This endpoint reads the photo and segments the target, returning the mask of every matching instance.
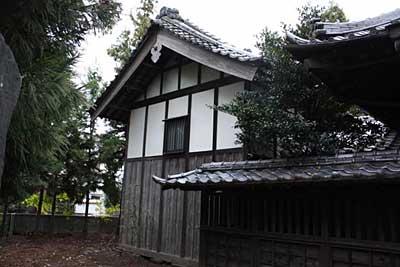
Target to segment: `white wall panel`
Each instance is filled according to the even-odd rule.
[[[163,88],[162,90],[163,94],[178,90],[178,75],[179,71],[178,68],[174,68],[170,70],[163,73]]]
[[[181,89],[196,85],[198,81],[198,70],[199,66],[198,63],[193,62],[182,66],[181,75]]]
[[[220,78],[220,72],[216,70],[203,65],[201,67],[201,83],[203,83],[218,79]]]
[[[165,119],[165,101],[157,104],[151,105],[149,106],[147,124],[146,141],[146,145],[145,156],[157,156],[163,154],[163,144],[164,128],[164,124],[163,120]]]
[[[143,147],[144,130],[145,122],[145,107],[144,107],[132,110],[130,115],[129,132],[128,146],[127,157],[129,158],[142,157]]]
[[[168,113],[168,118],[172,118],[184,116],[188,114],[188,96],[184,96],[182,97],[181,97],[169,100]]]
[[[159,73],[151,82],[148,87],[146,94],[147,99],[148,98],[151,98],[159,95],[160,93],[160,86],[161,78],[160,80],[161,75]]]
[[[213,114],[214,110],[210,108],[214,102],[214,89],[213,89],[198,93],[192,95],[191,125],[190,126],[190,141],[189,150],[190,152],[205,151],[212,150],[213,128]]]
[[[239,130],[234,128],[237,119],[233,116],[223,112],[218,111],[217,137],[217,149],[226,149],[240,147],[242,146],[239,144],[235,144],[236,134]],[[225,86],[219,88],[219,92],[218,101],[219,105],[225,104],[230,102],[234,98],[237,93],[244,91],[244,82],[237,83]]]

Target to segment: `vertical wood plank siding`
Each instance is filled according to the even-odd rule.
[[[323,187],[304,186],[291,188],[282,186],[274,189],[261,188],[207,192],[203,194],[202,225],[201,224],[202,248],[200,266],[214,267],[239,266],[256,267],[260,266],[293,267],[317,266],[324,267],[400,267],[400,238],[398,234],[400,229],[400,203],[398,199],[399,185],[358,185],[356,189],[351,186],[328,186]]]
[[[121,245],[150,252],[156,252],[171,256],[171,260],[186,259],[197,262],[199,258],[200,248],[200,226],[201,192],[185,192],[178,190],[171,190],[161,191],[161,187],[152,181],[152,175],[175,174],[189,169],[193,169],[204,163],[212,161],[213,152],[188,154],[177,157],[156,157],[126,161],[125,185],[123,196],[121,223]],[[217,151],[216,156],[219,160],[229,161],[242,159],[242,149],[225,151]]]

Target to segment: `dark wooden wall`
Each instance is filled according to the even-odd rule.
[[[360,185],[355,183],[351,185],[302,186],[293,188],[284,188],[244,189],[237,191],[203,194],[203,200],[201,230],[201,266],[214,267],[225,267],[230,266],[253,267],[257,266],[294,267],[312,266],[333,267],[400,267],[400,201],[399,197],[400,185]]]
[[[152,181],[152,175],[162,176],[179,173],[194,169],[204,163],[215,160],[222,161],[235,161],[243,159],[243,153],[241,149],[232,150],[198,153],[191,153],[185,156],[177,157],[161,157],[143,158],[127,161],[125,167],[120,234],[120,243],[121,247],[146,256],[155,257],[188,266],[193,266],[197,265],[199,255],[200,235],[200,215],[201,193],[176,190],[170,190],[162,191],[160,186]]]

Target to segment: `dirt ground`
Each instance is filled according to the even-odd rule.
[[[35,236],[29,237],[19,236],[15,236],[4,242],[0,243],[0,267],[48,267],[52,266],[57,267],[149,267],[159,267],[168,265],[154,263],[142,258],[117,250],[113,238],[109,236],[91,236],[86,240],[80,237],[72,236],[58,236],[54,237],[42,236]]]

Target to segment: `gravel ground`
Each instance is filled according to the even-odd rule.
[[[140,257],[118,251],[115,247],[115,243],[112,237],[108,236],[97,236],[89,236],[86,240],[80,237],[74,236],[57,236],[53,237],[47,236],[33,236],[29,237],[21,236],[15,236],[0,244],[0,267],[48,267],[52,266],[57,267],[149,267],[159,267],[167,265],[153,263]]]

